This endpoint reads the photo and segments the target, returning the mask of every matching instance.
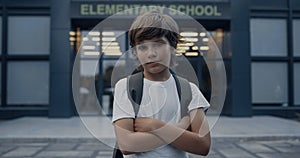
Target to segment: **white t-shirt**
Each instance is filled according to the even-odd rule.
[[[176,124],[180,121],[181,117],[181,108],[180,104],[176,85],[175,80],[172,76],[166,81],[152,81],[144,78],[143,93],[142,99],[139,111],[137,117],[148,117],[158,119],[164,122],[171,124]],[[127,89],[127,78],[123,78],[117,83],[115,87],[112,122],[124,118],[135,118],[135,115],[132,104],[128,98]],[[124,155],[125,158],[144,158],[163,157],[182,158],[187,157],[186,152],[180,150],[170,145],[166,145],[157,148],[151,151],[137,154],[128,155]],[[188,107],[189,112],[190,111],[197,108],[207,108],[210,106],[209,104],[200,91],[198,87],[194,84],[190,82],[192,94],[192,99]]]

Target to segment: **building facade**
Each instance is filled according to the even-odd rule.
[[[205,27],[206,31],[202,32],[196,28],[185,27],[191,30],[182,30],[182,35],[192,40],[208,42],[207,34],[211,35],[222,54],[227,76],[227,92],[222,114],[237,117],[247,117],[255,115],[274,115],[286,117],[295,117],[297,112],[300,112],[300,31],[296,28],[300,28],[300,0],[215,0],[163,1],[153,0],[149,1],[97,0],[25,0],[1,0],[0,5],[0,75],[0,91],[1,95],[0,118],[11,118],[23,116],[42,116],[58,118],[75,116],[81,113],[91,116],[98,108],[88,107],[94,100],[83,96],[91,91],[87,82],[78,83],[79,100],[84,102],[87,107],[75,107],[72,89],[72,72],[76,55],[80,53],[78,69],[82,70],[90,69],[92,64],[99,63],[95,76],[87,71],[80,71],[80,80],[88,80],[94,77],[98,99],[101,103],[111,103],[110,78],[111,69],[115,64],[120,56],[129,49],[127,30],[122,27],[112,24],[100,31],[91,31],[95,26],[108,17],[121,11],[128,10],[129,14],[139,14],[141,10],[133,9],[139,7],[145,11],[159,9],[165,7],[180,11],[190,16]],[[199,81],[199,86],[206,97],[210,101],[211,89],[211,80],[207,72],[207,64],[203,61],[201,52],[209,50],[209,45],[203,47],[191,45],[186,50],[194,50],[196,51],[184,54],[191,64],[195,71]],[[129,16],[120,23],[129,24],[134,19]],[[112,44],[111,49],[104,49],[109,39]],[[83,42],[88,43],[85,47],[80,47]],[[102,54],[100,60],[94,57]]]

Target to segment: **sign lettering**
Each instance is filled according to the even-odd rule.
[[[83,3],[85,2],[77,3],[72,3],[72,15],[83,17],[98,16],[109,16],[114,14],[127,15],[139,15],[146,12],[151,11],[157,11],[161,13],[166,13],[172,15],[178,15],[185,14],[190,16],[203,17],[229,17],[229,4],[225,3],[219,4],[215,3],[201,4],[194,4],[190,3],[184,4],[157,4],[153,5],[135,4],[124,4],[120,3],[112,4],[104,3],[102,4],[94,2],[95,3]]]

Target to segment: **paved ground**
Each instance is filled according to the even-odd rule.
[[[96,140],[50,140],[34,140],[17,140],[7,139],[1,141],[0,146],[0,157],[6,158],[29,157],[39,158],[58,157],[77,157],[100,158],[112,158],[112,148]],[[298,139],[282,140],[240,140],[236,141],[222,139],[218,138],[219,139],[213,139],[211,151],[207,157],[212,158],[298,158],[300,153],[300,142]],[[190,155],[191,158],[201,158],[201,156]]]
[[[40,117],[26,117],[17,119],[4,121],[0,121],[0,157],[45,157],[65,157],[110,158],[112,153],[112,148],[105,144],[114,144],[114,135],[109,118],[99,117],[88,117],[80,119],[76,117],[65,119],[52,119]],[[296,158],[300,157],[300,122],[297,121],[267,116],[259,116],[248,118],[235,118],[225,117],[217,118],[209,116],[208,119],[212,127],[211,131],[212,135],[212,145],[210,153],[207,157],[216,158]],[[190,155],[193,158],[199,158],[199,156]],[[99,138],[102,142],[94,138]]]

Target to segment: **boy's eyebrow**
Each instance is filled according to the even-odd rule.
[[[163,43],[167,43],[167,41],[165,39],[161,38],[154,38],[156,39],[152,39],[151,42],[156,42]],[[138,45],[142,44],[146,41],[139,41],[135,43]]]
[[[153,42],[167,43],[166,42],[164,39],[160,38],[159,39],[155,39]]]

